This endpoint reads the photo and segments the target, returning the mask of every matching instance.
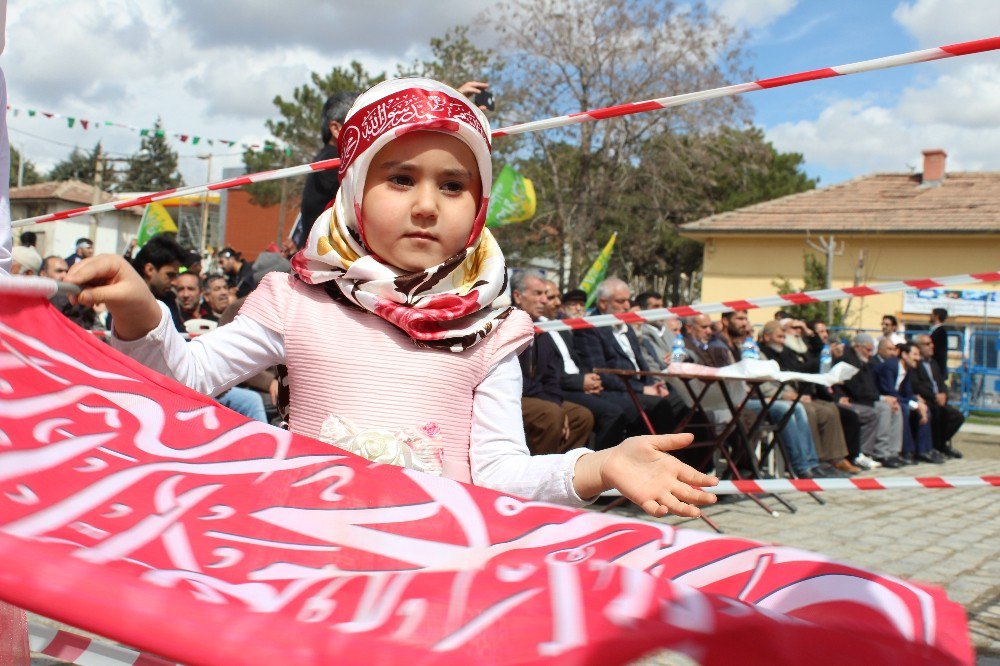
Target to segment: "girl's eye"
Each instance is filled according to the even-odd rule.
[[[413,181],[411,177],[406,175],[393,175],[388,178],[388,181],[393,184],[404,187],[411,186],[413,185]]]
[[[455,193],[464,191],[465,187],[463,183],[456,181],[451,181],[443,184],[442,189],[446,191]]]

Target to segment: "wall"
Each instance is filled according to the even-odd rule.
[[[64,257],[74,253],[76,240],[82,237],[91,237],[91,224],[94,216],[87,215],[69,219],[31,225],[12,230],[16,239],[23,231],[32,231],[38,234],[38,251],[43,256],[56,255]],[[96,237],[93,238],[96,253],[123,253],[130,239],[136,236],[141,216],[129,211],[112,211],[99,214]],[[44,211],[46,214],[76,208],[80,205],[62,201],[47,201]],[[11,201],[11,219],[15,220],[29,216],[27,208],[23,202]]]
[[[225,245],[235,249],[252,262],[270,243],[278,242],[278,224],[280,209],[279,205],[263,207],[250,203],[250,194],[243,189],[231,189],[226,192],[224,235]],[[281,231],[281,237],[287,237],[299,212],[299,202],[297,198],[291,198],[286,204],[285,222]]]
[[[833,287],[854,285],[854,272],[863,249],[866,253],[862,284],[1000,270],[1000,233],[987,235],[920,236],[838,236],[836,240],[844,242],[844,254],[834,258]],[[779,276],[787,277],[799,289],[802,285],[803,253],[808,250],[803,236],[725,236],[713,236],[705,240],[702,303],[776,294],[777,290],[772,283]],[[892,313],[912,321],[921,321],[927,318],[922,315],[901,316],[902,294],[853,299],[848,315],[849,324],[863,328],[878,328],[882,314]],[[758,324],[772,318],[776,308],[750,311],[751,322]],[[999,284],[964,287],[997,290]]]

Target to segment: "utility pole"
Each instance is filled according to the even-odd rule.
[[[825,255],[825,289],[832,289],[832,277],[834,256],[839,256],[844,254],[844,244],[840,243],[839,248],[833,235],[825,237],[819,236],[817,241],[813,241],[807,232],[806,244],[811,248]],[[827,301],[827,311],[826,324],[829,326],[833,324],[833,301]]]
[[[206,253],[209,210],[209,202],[208,200],[209,192],[206,191],[203,196],[202,207],[201,233],[200,246],[200,253],[203,258]],[[207,159],[207,170],[206,183],[212,183],[212,153],[206,153],[197,155],[198,159]]]
[[[100,204],[103,193],[102,187],[103,183],[103,173],[105,165],[102,158],[100,142],[95,148],[95,153],[94,178],[92,204]],[[88,237],[96,244],[97,243],[98,215],[95,213],[91,215],[91,221],[89,227]]]

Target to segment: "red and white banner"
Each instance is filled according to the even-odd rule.
[[[358,458],[334,447],[248,420],[122,356],[60,316],[41,296],[0,294],[0,600],[183,663],[295,664],[346,663],[624,663],[656,649],[678,649],[704,664],[836,664],[849,663],[972,664],[973,656],[963,610],[940,590],[853,567],[801,550],[534,502]]]

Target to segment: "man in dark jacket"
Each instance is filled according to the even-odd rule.
[[[851,346],[844,351],[843,361],[859,369],[858,373],[845,382],[834,387],[834,392],[839,404],[862,413],[870,411],[875,415],[874,427],[862,427],[862,452],[883,466],[897,469],[905,464],[899,456],[902,447],[903,427],[902,417],[897,401],[893,397],[880,395],[870,359],[875,355],[875,340],[865,332],[854,336]]]
[[[933,449],[929,408],[912,389],[911,376],[920,359],[920,350],[909,342],[897,345],[900,358],[887,360],[875,367],[874,371],[880,394],[895,397],[902,411],[904,424],[903,433],[903,460],[939,463],[944,461],[943,456]]]
[[[532,345],[518,356],[523,375],[522,412],[528,447],[532,454],[547,454],[560,453],[586,445],[594,424],[594,417],[586,408],[564,400],[560,383],[560,357],[552,338],[546,334],[536,335]],[[545,280],[538,272],[525,271],[515,275],[511,282],[512,298],[515,305],[526,312],[536,322],[542,315],[547,301]]]
[[[603,385],[600,376],[595,373],[583,373],[580,369],[584,364],[576,351],[574,337],[571,331],[551,331],[546,334],[554,344],[559,356],[560,384],[564,400],[587,408],[594,416],[594,439],[593,448],[598,450],[617,445],[626,438],[626,417],[621,407],[602,397]],[[559,298],[553,298],[553,294],[558,294],[558,288],[553,281],[546,280],[547,303],[544,308],[545,316],[539,317],[539,322],[559,318]]]
[[[916,335],[916,343],[921,356],[911,376],[911,384],[915,393],[922,398],[930,410],[933,444],[934,448],[946,457],[957,458],[963,457],[961,453],[952,447],[950,441],[964,422],[964,417],[959,410],[948,404],[945,376],[935,357],[935,346],[930,335]]]
[[[948,311],[943,308],[933,308],[930,320],[931,327],[930,332],[930,337],[933,344],[933,357],[944,375],[947,380],[948,366],[947,360],[948,354],[948,328],[945,324],[948,318]]]
[[[637,394],[642,406],[656,433],[661,434],[673,433],[687,411],[684,401],[669,391],[664,383],[649,377],[623,377],[604,373],[601,378],[603,388],[602,397],[620,406],[625,413],[629,434],[649,434],[642,416],[627,392],[625,381],[629,383]],[[580,369],[582,373],[591,373],[596,367],[632,371],[649,371],[648,367],[643,359],[638,339],[631,327],[624,324],[575,331],[575,343],[583,365]],[[616,278],[608,278],[598,286],[597,311],[602,314],[622,314],[629,310],[631,299],[631,291],[627,284]]]
[[[314,222],[334,199],[339,188],[338,169],[311,172],[306,178],[303,188],[299,221],[291,235],[291,239],[299,249],[304,247]],[[313,162],[333,159],[339,156],[337,145],[339,134],[348,113],[359,93],[353,92],[342,92],[330,96],[323,105],[321,134],[324,145],[313,158]]]

